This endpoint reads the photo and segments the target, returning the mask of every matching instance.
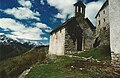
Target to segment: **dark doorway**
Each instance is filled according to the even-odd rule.
[[[80,35],[81,36],[77,38],[77,51],[82,51],[82,36]]]
[[[94,49],[95,48],[100,45],[100,40],[98,36],[95,40],[95,41],[93,45]]]

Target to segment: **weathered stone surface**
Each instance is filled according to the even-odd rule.
[[[50,36],[50,41],[49,54],[63,55],[64,55],[64,51],[65,37],[65,28],[63,28],[58,31],[54,33]]]
[[[118,67],[120,68],[120,1],[118,0],[109,0],[109,14],[110,28],[110,45],[112,53],[111,56],[112,54],[112,64],[113,64]]]
[[[111,54],[112,58],[112,61],[111,62],[113,66],[120,68],[120,53],[116,53],[112,52]]]
[[[94,47],[105,45],[110,45],[110,32],[109,19],[109,5],[108,0],[106,0],[106,1],[101,8],[96,17],[96,24],[97,22],[96,26],[96,30],[95,34],[96,34],[94,41]]]

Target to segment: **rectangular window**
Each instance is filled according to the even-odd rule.
[[[103,14],[105,14],[105,10],[104,9]]]
[[[100,19],[99,21],[99,26],[100,24]]]
[[[106,30],[106,27],[103,27],[103,30]]]
[[[100,18],[100,13],[99,16]]]
[[[105,23],[105,19],[104,17],[104,21]]]

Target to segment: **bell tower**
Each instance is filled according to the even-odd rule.
[[[75,17],[81,15],[84,17],[85,17],[85,9],[86,7],[81,0],[78,0],[78,2],[74,4],[75,10]]]

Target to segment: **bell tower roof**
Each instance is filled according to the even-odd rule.
[[[75,17],[81,15],[84,17],[85,17],[85,11],[86,5],[85,7],[84,3],[80,0],[78,2],[74,4],[75,10]]]
[[[80,0],[78,2],[73,5],[75,6],[79,6],[86,7],[82,1]]]

